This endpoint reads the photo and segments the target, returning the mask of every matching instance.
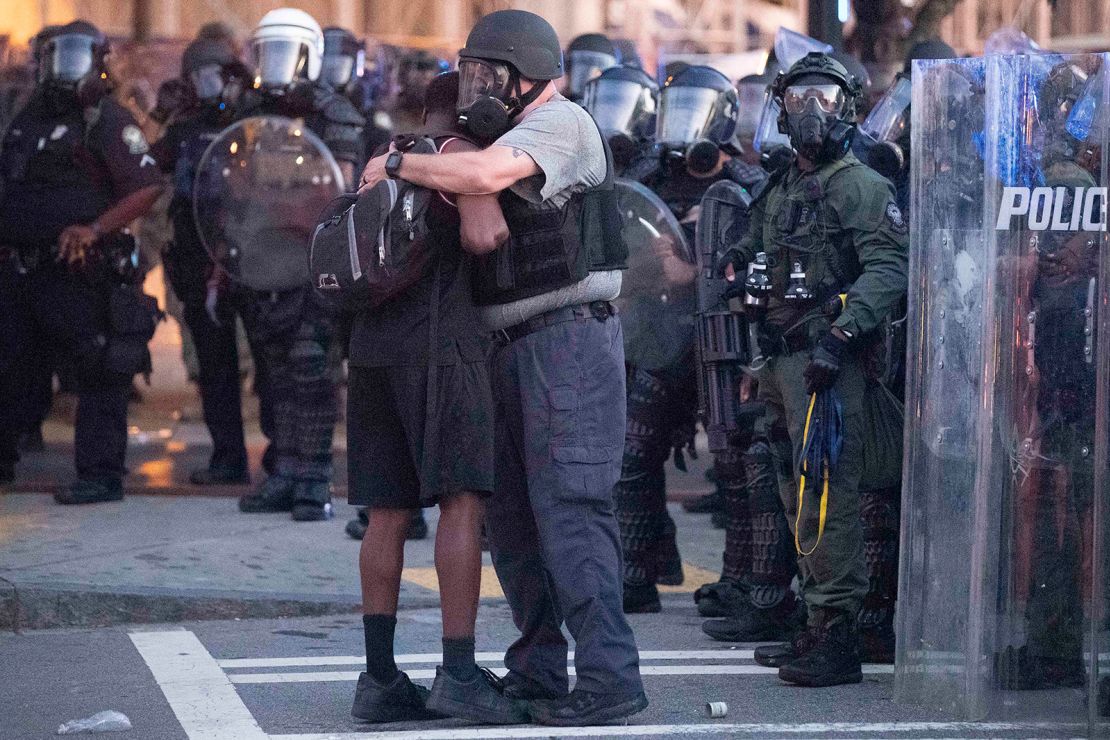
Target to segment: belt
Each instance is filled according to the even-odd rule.
[[[518,324],[494,331],[493,336],[494,340],[502,346],[509,344],[525,336],[550,326],[577,320],[584,320],[590,318],[605,322],[609,317],[617,314],[616,308],[608,301],[595,301],[590,303],[558,308],[530,318]]]

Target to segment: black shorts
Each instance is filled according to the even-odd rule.
[[[438,367],[438,467],[422,494],[419,478],[424,454],[428,368],[423,366],[351,367],[349,372],[347,414],[349,503],[374,508],[411,509],[436,505],[440,498],[466,490],[488,496],[493,491],[494,475],[493,445],[494,413],[487,365],[484,361]]]

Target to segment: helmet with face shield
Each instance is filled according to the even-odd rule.
[[[301,82],[318,80],[321,71],[324,42],[323,32],[313,17],[304,11],[291,8],[283,8],[267,12],[256,28],[250,40],[251,57],[255,67],[256,85],[269,92],[282,92]]]
[[[585,92],[586,84],[607,69],[620,63],[620,56],[613,42],[605,34],[595,33],[587,33],[579,36],[572,40],[565,53],[566,81],[563,93],[566,97],[577,102],[581,100]]]
[[[343,28],[333,26],[323,29],[324,44],[320,80],[335,90],[343,91],[351,81],[363,76],[365,65],[365,53],[364,44],[357,39],[354,34]]]
[[[912,87],[908,74],[899,73],[890,87],[879,100],[858,129],[858,134],[853,143],[853,150],[859,158],[885,177],[892,180],[903,170],[908,161],[910,133],[910,110]]]
[[[606,70],[586,84],[582,103],[583,107],[592,115],[602,132],[608,139],[615,161],[624,164],[630,162],[643,142],[650,138],[654,125],[659,91],[657,83],[642,69],[630,66],[616,66]]]
[[[656,127],[656,141],[671,157],[682,158],[692,173],[708,172],[717,165],[720,150],[736,151],[735,138],[739,116],[739,96],[731,81],[721,72],[710,67],[697,65],[688,67],[675,75],[667,78],[661,91]]]
[[[202,104],[215,104],[224,100],[227,86],[234,80],[237,85],[242,83],[242,78],[245,74],[245,69],[230,47],[226,43],[208,39],[196,39],[186,49],[182,58],[181,77],[189,86],[196,100]]]
[[[108,91],[108,71],[104,60],[110,50],[109,44],[103,33],[93,24],[80,20],[61,26],[47,28],[36,39],[35,51],[37,58],[37,80],[39,84],[63,93],[74,93],[81,105],[92,105]]]

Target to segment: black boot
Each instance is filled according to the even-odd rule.
[[[750,608],[750,602],[748,590],[744,584],[722,579],[718,582],[701,586],[694,592],[693,596],[699,616],[710,618],[722,618],[739,616]]]
[[[682,585],[684,578],[683,563],[677,547],[675,523],[668,514],[664,524],[657,549],[657,583],[662,585],[675,586]]]
[[[788,593],[781,603],[771,608],[759,608],[752,606],[741,614],[723,619],[709,620],[702,625],[702,630],[713,639],[728,642],[758,642],[784,640],[789,639],[796,630],[796,617],[798,610],[798,602],[793,593]]]
[[[80,480],[69,487],[55,494],[54,498],[55,502],[61,505],[80,505],[107,502],[121,501],[124,497],[121,480]]]
[[[442,716],[425,707],[430,691],[425,688],[415,684],[402,672],[398,672],[394,680],[387,686],[378,685],[367,673],[363,672],[359,676],[351,714],[357,720],[374,723],[383,723],[437,719]]]
[[[472,679],[464,682],[456,679],[441,666],[436,668],[436,677],[425,707],[443,715],[488,725],[522,724],[528,722],[529,716],[523,704],[506,697],[500,691],[502,681],[487,670],[482,669],[475,672]]]
[[[632,584],[625,581],[623,595],[623,610],[625,614],[640,613],[661,613],[661,605],[657,587],[653,584]]]
[[[895,661],[895,652],[896,642],[894,630],[892,625],[884,623],[867,629],[860,629],[860,648],[862,662],[870,664],[886,664],[893,665]]]
[[[790,683],[810,687],[823,687],[862,682],[862,669],[859,652],[859,637],[854,617],[841,613],[825,614],[823,623],[811,629],[815,632],[815,641],[809,651],[780,667],[779,672],[780,679]]]
[[[331,488],[330,483],[323,481],[297,481],[293,492],[292,521],[304,522],[323,521],[330,519],[333,514],[331,502]]]
[[[297,483],[291,478],[279,475],[269,475],[259,486],[254,493],[242,496],[239,500],[239,510],[244,513],[265,513],[288,512],[292,511],[294,503],[294,490]]]
[[[811,650],[817,641],[817,635],[808,628],[803,628],[795,634],[792,641],[757,647],[754,651],[754,661],[761,666],[773,668],[778,668],[803,656]]]
[[[357,511],[356,519],[349,520],[345,528],[346,534],[353,539],[362,541],[368,528],[368,514],[366,508],[362,508]]]

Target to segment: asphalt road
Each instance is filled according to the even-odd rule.
[[[573,733],[536,727],[478,728],[455,721],[375,727],[355,723],[348,714],[363,650],[360,618],[354,615],[282,620],[256,620],[34,632],[0,637],[0,739],[23,740],[52,737],[60,723],[112,708],[129,716],[134,729],[109,736],[124,739],[298,740],[408,738],[563,737]],[[1047,724],[1003,718],[987,724],[963,724],[938,714],[893,703],[890,667],[870,666],[861,685],[814,690],[789,687],[751,662],[751,647],[713,643],[698,630],[699,620],[687,594],[667,597],[664,614],[633,617],[651,706],[628,725],[575,730],[573,736],[672,737],[907,738],[1080,737],[1085,729],[1079,724]],[[401,667],[428,684],[439,653],[439,614],[432,608],[404,609],[399,620],[397,651]],[[515,631],[505,605],[482,605],[477,644],[487,666],[501,668],[499,657]],[[704,710],[707,701],[726,701],[729,713],[722,719],[708,719]],[[1079,705],[1076,695],[1058,695],[1059,705]]]

